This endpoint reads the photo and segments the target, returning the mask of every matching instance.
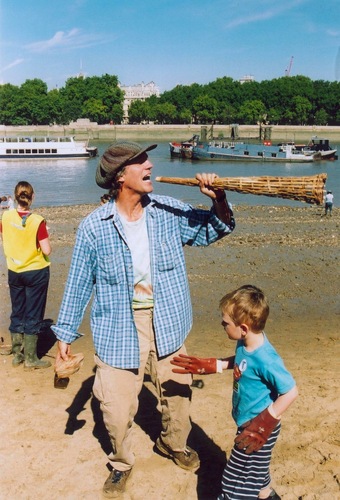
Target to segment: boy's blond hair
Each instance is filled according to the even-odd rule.
[[[245,285],[227,294],[220,300],[219,307],[222,313],[227,313],[237,327],[242,324],[246,324],[254,333],[259,333],[263,331],[269,314],[269,305],[267,299],[262,290],[252,285]]]

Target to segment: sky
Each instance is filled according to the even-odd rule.
[[[19,86],[27,80],[37,78],[43,80],[50,89],[64,87],[67,79],[81,74],[88,76],[116,75],[122,85],[154,82],[162,92],[173,89],[176,85],[205,84],[226,76],[236,80],[250,74],[256,81],[270,80],[284,76],[288,73],[292,76],[303,75],[313,80],[340,81],[340,0],[191,0],[32,0],[0,0],[0,84],[9,83]]]

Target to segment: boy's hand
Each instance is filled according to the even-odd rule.
[[[261,449],[268,439],[280,420],[275,418],[269,413],[267,408],[256,417],[242,425],[243,430],[240,434],[236,436],[235,441],[236,447],[240,450],[244,450],[246,454],[250,454]]]
[[[209,374],[217,372],[217,358],[201,358],[180,354],[172,359],[170,363],[182,369],[173,369],[172,371],[175,373],[185,374],[189,373],[196,374]]]

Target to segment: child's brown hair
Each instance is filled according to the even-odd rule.
[[[259,333],[263,331],[269,314],[269,305],[267,299],[262,290],[252,285],[245,285],[225,295],[220,301],[219,307],[222,313],[227,313],[235,324],[237,326],[245,324],[255,333]]]
[[[33,188],[29,182],[25,181],[21,181],[16,185],[14,193],[15,197],[15,198],[18,204],[24,208],[25,208],[29,207],[32,202],[34,192]]]

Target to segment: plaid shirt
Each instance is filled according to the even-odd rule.
[[[123,228],[114,202],[110,202],[97,209],[84,219],[79,226],[68,278],[57,323],[53,328],[58,340],[70,343],[82,335],[77,331],[92,295],[91,326],[95,350],[101,360],[110,365],[118,368],[131,369],[139,367],[139,344],[137,331],[134,323],[132,304],[134,284],[132,257],[124,235]],[[149,240],[154,301],[154,325],[156,342],[159,355],[164,356],[172,353],[181,347],[192,326],[192,310],[183,249],[183,245],[200,246],[208,245],[233,231],[235,224],[233,218],[230,227],[218,219],[213,208],[209,211],[195,208],[170,197],[151,195],[144,199]]]

